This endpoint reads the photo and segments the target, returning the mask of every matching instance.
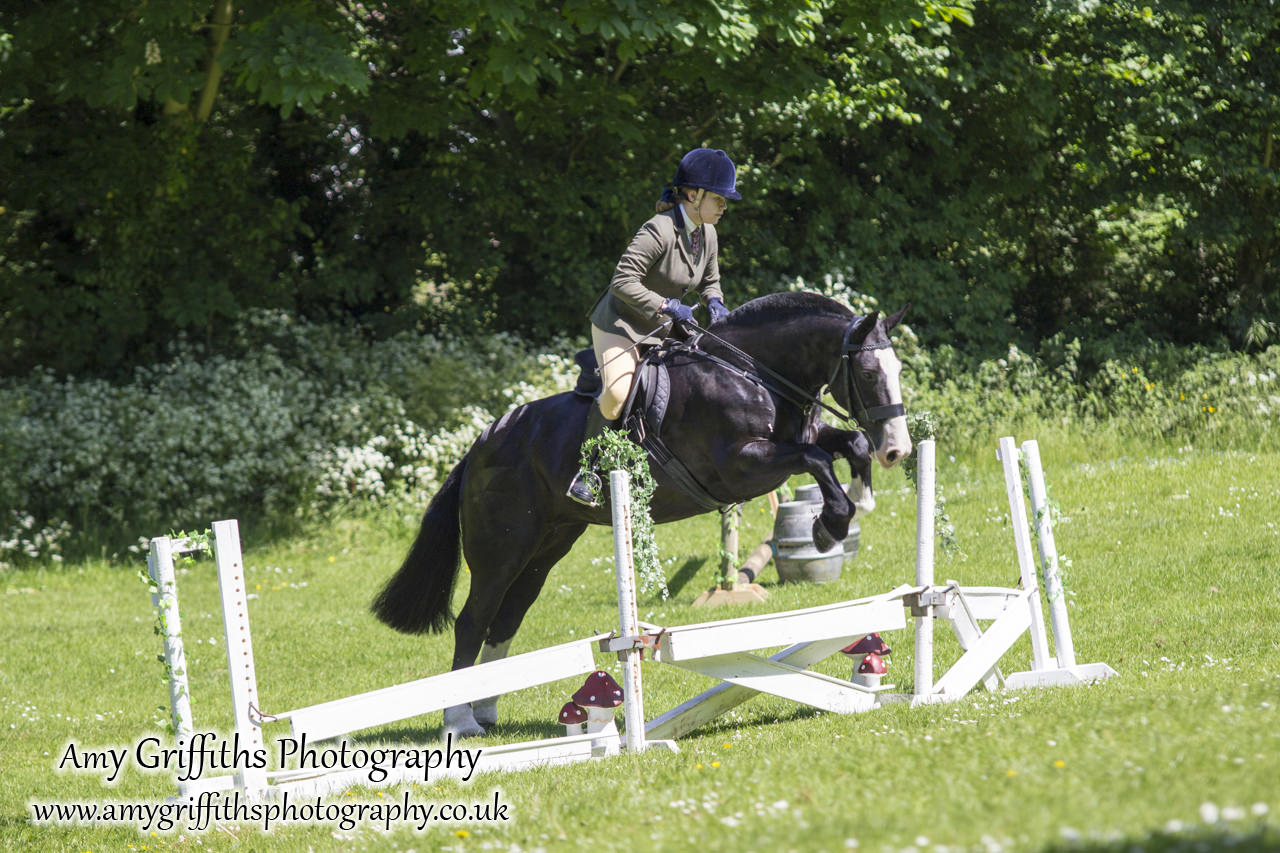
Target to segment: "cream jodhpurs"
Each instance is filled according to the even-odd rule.
[[[594,351],[599,365],[603,388],[598,400],[601,412],[607,420],[615,420],[620,416],[627,399],[641,356],[640,349],[627,337],[609,332],[592,325],[591,330]]]

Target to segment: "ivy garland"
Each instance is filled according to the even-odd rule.
[[[1062,520],[1064,515],[1059,504],[1050,493],[1048,483],[1043,483],[1045,494],[1045,506],[1028,518],[1028,526],[1039,553],[1044,554],[1044,545],[1040,536],[1040,523],[1047,519],[1051,527],[1054,516]],[[1046,599],[1051,602],[1063,597],[1069,601],[1074,595],[1069,585],[1069,577],[1073,567],[1071,558],[1059,551],[1055,555],[1057,562],[1057,572],[1060,590],[1045,590]],[[1019,448],[1019,468],[1022,480],[1023,492],[1028,506],[1032,506],[1030,479],[1030,471],[1026,463],[1026,453]]]
[[[665,601],[669,596],[665,578],[660,565],[650,508],[656,484],[649,467],[648,454],[643,448],[630,440],[626,431],[605,428],[600,435],[585,442],[581,450],[580,467],[584,474],[598,470],[602,476],[599,485],[603,486],[609,471],[623,470],[630,476],[632,544],[634,561],[642,592],[658,594]],[[597,502],[604,503],[608,496],[593,488]]]
[[[211,551],[211,530],[206,528],[203,532],[171,531],[168,538],[175,540],[187,540],[203,551]],[[151,576],[145,565],[137,571],[137,579],[146,586],[153,599],[159,598],[162,594],[171,594],[171,589],[163,589]],[[176,734],[171,708],[161,705],[156,707],[158,713],[155,722],[164,730],[170,734]],[[167,636],[167,622],[163,608],[158,602],[153,608],[154,621],[153,634],[162,639]],[[163,669],[162,682],[167,686],[171,685],[174,675],[184,676],[184,673],[173,670],[164,653],[154,655]],[[184,565],[194,564],[195,560],[189,551],[177,558]]]

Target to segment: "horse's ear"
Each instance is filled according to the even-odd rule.
[[[884,328],[886,334],[899,324],[905,314],[910,307],[909,303],[897,312],[885,319]]]
[[[849,339],[850,344],[861,345],[876,325],[879,315],[879,311],[872,311],[871,313],[859,319],[850,334]]]

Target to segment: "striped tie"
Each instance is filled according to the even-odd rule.
[[[697,262],[700,256],[701,246],[701,227],[696,227],[690,234],[691,250],[694,261]]]

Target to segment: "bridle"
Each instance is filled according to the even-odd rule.
[[[901,403],[886,404],[868,407],[859,388],[851,360],[853,353],[881,350],[890,348],[891,344],[887,339],[882,343],[851,346],[850,338],[858,322],[856,318],[846,329],[842,340],[840,361],[828,382],[828,387],[833,387],[838,375],[843,371],[845,376],[846,388],[852,413],[857,422],[865,428],[872,426],[881,426],[891,419],[905,415],[905,406]]]

